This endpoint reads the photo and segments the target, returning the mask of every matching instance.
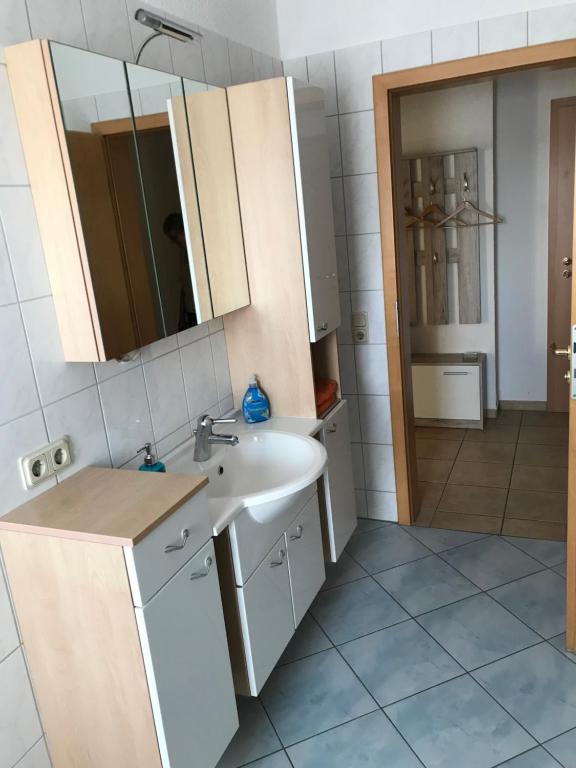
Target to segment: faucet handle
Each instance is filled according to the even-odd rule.
[[[219,418],[217,419],[213,419],[213,424],[220,424],[237,423],[238,419],[236,418]]]

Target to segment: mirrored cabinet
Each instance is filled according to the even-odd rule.
[[[57,43],[36,40],[6,49],[6,60],[66,359],[70,361],[101,361],[121,357],[137,348],[244,306],[250,302],[226,92],[172,75]]]

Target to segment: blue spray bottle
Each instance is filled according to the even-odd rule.
[[[242,409],[244,418],[247,423],[254,423],[266,421],[270,418],[270,403],[268,398],[259,385],[256,374],[254,374],[249,382],[249,386],[243,399]]]

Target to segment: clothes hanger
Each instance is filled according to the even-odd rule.
[[[502,223],[502,219],[496,215],[485,211],[479,208],[470,201],[464,200],[457,206],[455,210],[446,216],[439,222],[435,226],[439,228],[454,228],[454,224],[446,227],[446,222],[451,221],[465,210],[472,211],[478,215],[487,219],[489,221],[472,223],[462,223],[460,219],[456,221],[460,222],[455,226],[461,226],[472,227],[493,224]]]
[[[438,227],[440,222],[428,220],[428,216],[434,215],[439,216],[441,221],[447,218],[446,211],[435,203],[431,203],[418,215],[414,214],[407,210],[405,212],[409,217],[406,223],[406,229],[413,229],[427,227],[434,228]],[[455,219],[456,223],[454,226],[466,226],[466,222],[462,222],[458,219]]]

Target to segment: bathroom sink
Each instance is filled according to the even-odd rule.
[[[276,519],[291,505],[298,494],[317,480],[325,470],[327,459],[325,448],[319,441],[307,436],[285,432],[264,430],[260,432],[240,432],[237,446],[212,445],[212,457],[206,462],[194,463],[191,446],[181,449],[165,459],[167,471],[205,474],[209,477],[208,494],[215,534],[221,532],[241,510],[245,509],[254,521],[263,524]]]

